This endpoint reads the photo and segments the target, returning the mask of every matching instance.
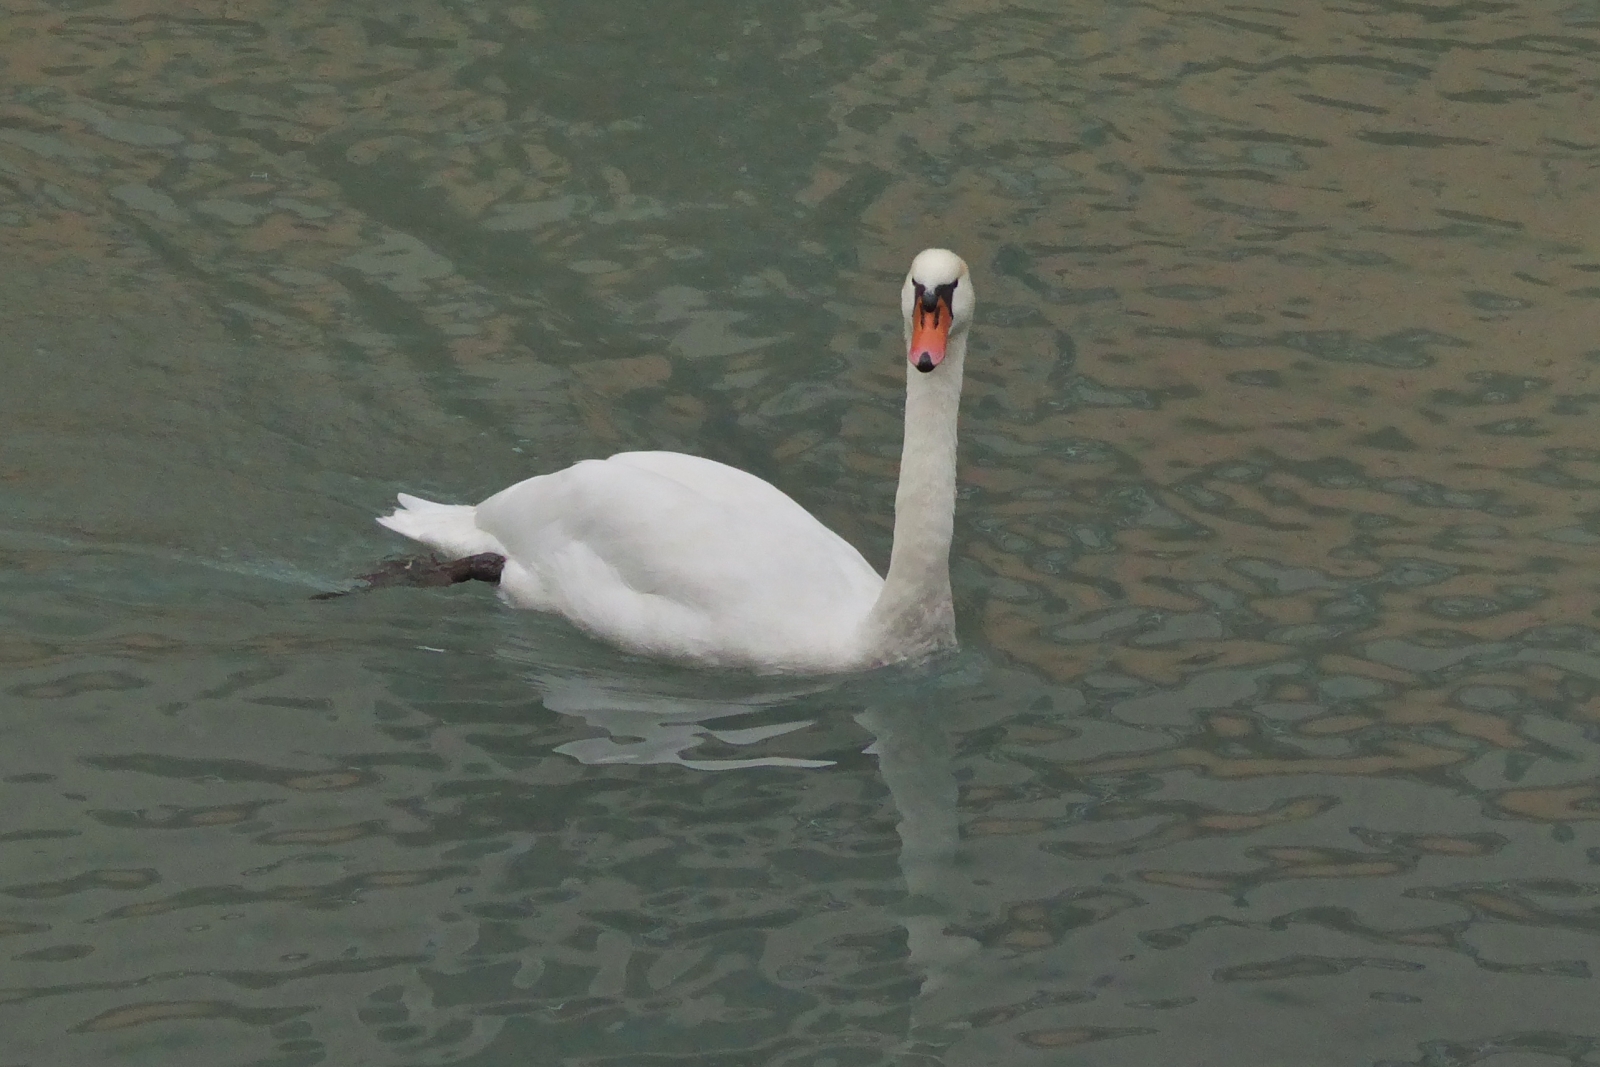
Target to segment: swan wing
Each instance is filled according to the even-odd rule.
[[[641,653],[771,669],[828,668],[843,656],[881,588],[882,580],[854,548],[767,481],[714,461],[676,453],[636,452],[590,461],[516,484],[477,506],[473,525],[505,550],[502,593],[519,606],[559,612],[590,632]]]
[[[643,470],[677,482],[703,498],[725,503],[741,503],[752,506],[759,500],[764,507],[798,509],[809,519],[813,518],[786,494],[770,483],[741,469],[720,462],[689,454],[666,451],[636,451],[614,454],[607,462]]]

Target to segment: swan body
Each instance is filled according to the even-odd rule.
[[[855,670],[923,656],[956,644],[947,565],[955,496],[956,420],[965,350],[974,301],[966,266],[954,253],[932,248],[916,257],[901,293],[908,351],[906,425],[890,571],[881,578],[856,549],[768,481],[706,458],[671,452],[626,452],[524,480],[473,506],[438,504],[401,493],[398,509],[378,522],[454,558],[490,552],[504,558],[499,595],[512,606],[560,614],[585,631],[631,652],[704,665],[781,673],[818,673]]]

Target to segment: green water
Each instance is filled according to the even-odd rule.
[[[78,0],[12,5],[0,27],[0,1026],[4,1064],[655,1065],[1600,1064],[1600,635],[1597,606],[1600,245],[1593,222],[1600,148],[1600,8],[1593,4],[1107,5],[984,0],[943,4],[297,3],[237,0],[219,9]],[[681,448],[771,479],[882,565],[887,561],[904,368],[896,296],[909,256],[936,243],[966,256],[981,299],[967,371],[954,576],[962,651],[925,666],[820,682],[708,676],[628,659],[550,619],[506,610],[482,587],[309,600],[406,547],[371,521],[401,491],[467,503],[522,477],[621,449]]]

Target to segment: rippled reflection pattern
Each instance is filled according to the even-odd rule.
[[[1600,1066],[1594,976],[1600,928],[1600,631],[1596,631],[1600,256],[1596,241],[1600,8],[1593,3],[1103,4],[1026,3],[536,4],[418,0],[351,7],[245,0],[205,9],[122,0],[18,1],[0,23],[0,368],[0,692],[0,1024],[7,1063],[772,1065],[1170,1063]],[[627,660],[550,621],[503,611],[482,590],[404,591],[308,603],[397,546],[369,522],[399,490],[469,501],[525,475],[622,448],[686,448],[769,477],[884,564],[901,425],[896,291],[909,254],[932,243],[961,250],[984,293],[965,399],[955,575],[964,651],[932,666],[815,682],[707,677]]]

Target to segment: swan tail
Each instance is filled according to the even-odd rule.
[[[485,553],[506,554],[506,550],[497,539],[480,528],[476,521],[475,506],[441,504],[402,493],[398,497],[399,506],[393,513],[376,519],[380,525],[427,545],[454,559]]]

